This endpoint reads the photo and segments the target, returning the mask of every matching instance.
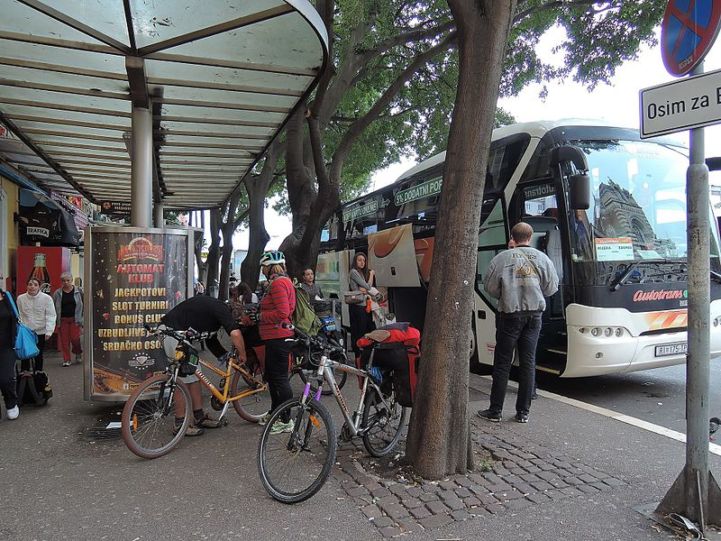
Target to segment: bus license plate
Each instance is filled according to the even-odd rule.
[[[685,354],[687,353],[688,347],[686,342],[679,342],[670,344],[655,346],[655,356],[657,357],[674,355]]]

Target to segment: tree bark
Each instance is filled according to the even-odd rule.
[[[457,27],[460,67],[460,74],[450,133],[435,242],[440,249],[435,251],[428,297],[428,309],[424,327],[423,356],[416,395],[418,399],[412,411],[407,446],[407,455],[417,472],[423,477],[437,479],[452,473],[464,473],[473,467],[469,425],[468,394],[471,315],[473,310],[474,288],[473,270],[476,266],[478,230],[486,169],[505,47],[516,5],[516,0],[448,0]]]
[[[223,238],[223,243],[221,257],[221,265],[219,285],[219,293],[218,298],[224,301],[228,299],[229,289],[230,267],[232,261],[233,251],[233,236],[242,221],[247,214],[247,210],[237,217],[241,191],[239,189],[234,192],[228,201],[224,210],[225,221],[221,224],[221,231]]]
[[[210,211],[210,234],[211,242],[208,251],[208,256],[206,260],[206,280],[205,284],[207,293],[210,293],[210,289],[212,285],[217,285],[219,273],[220,247],[221,240],[220,233],[221,221],[222,223],[221,209],[217,208]]]
[[[248,211],[249,221],[249,241],[248,252],[241,266],[241,281],[246,282],[253,291],[257,287],[259,276],[259,259],[267,243],[270,239],[264,224],[264,214],[266,197],[274,180],[274,175],[278,159],[285,145],[277,140],[268,149],[263,167],[258,175],[246,177],[243,182],[248,195],[249,203]]]

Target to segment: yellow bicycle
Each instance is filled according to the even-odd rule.
[[[213,406],[222,410],[218,419],[222,421],[231,404],[239,416],[248,421],[257,423],[270,408],[270,398],[258,366],[238,362],[235,348],[224,359],[225,366],[221,369],[202,360],[192,343],[207,338],[209,333],[199,333],[193,330],[179,331],[164,327],[148,330],[149,334],[167,336],[176,340],[175,358],[171,359],[165,371],[149,378],[140,384],[129,397],[123,409],[121,420],[121,434],[126,445],[134,454],[147,459],[158,458],[170,452],[184,436],[193,416],[190,394],[186,385],[179,377],[195,374],[212,395]],[[220,383],[217,388],[203,372],[204,367],[220,377]]]

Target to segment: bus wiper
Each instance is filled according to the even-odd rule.
[[[638,265],[641,261],[635,261],[629,265],[622,273],[612,280],[609,285],[610,291],[615,291],[619,289],[623,282]]]
[[[718,273],[712,270],[710,270],[710,275],[711,279],[717,282],[717,283],[721,283],[721,274]]]

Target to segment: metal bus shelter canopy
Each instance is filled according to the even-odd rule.
[[[132,110],[147,108],[152,113],[153,199],[171,209],[197,209],[217,207],[225,201],[271,142],[300,101],[313,89],[327,59],[327,35],[321,18],[307,0],[179,0],[159,2],[152,0],[0,0],[0,120],[43,161],[29,159],[26,153],[3,153],[6,161],[29,173],[38,183],[67,194],[81,193],[92,201],[131,201]]]

